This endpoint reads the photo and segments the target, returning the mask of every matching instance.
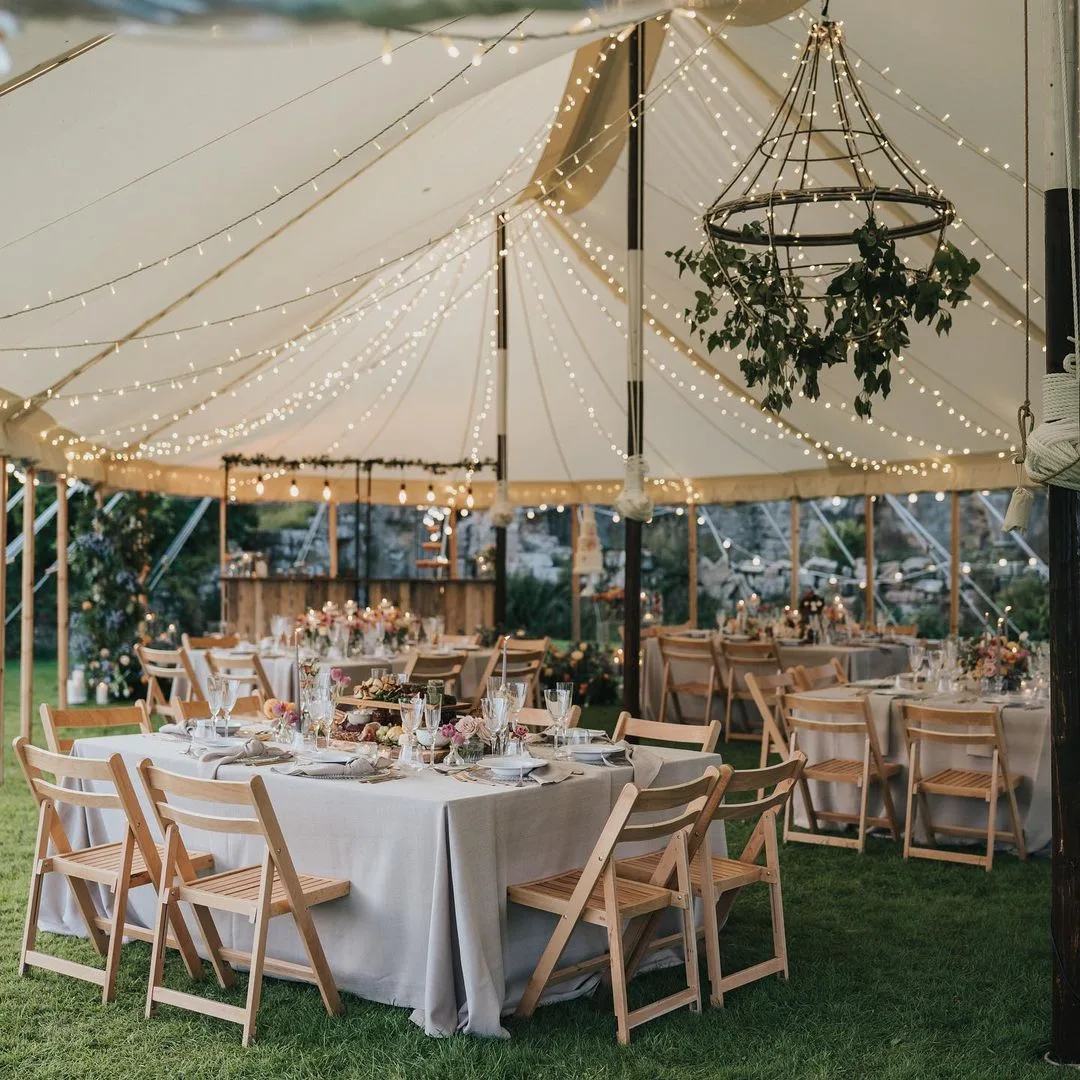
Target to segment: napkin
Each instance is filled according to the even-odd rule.
[[[541,785],[555,784],[559,783],[573,775],[581,772],[580,768],[576,768],[569,763],[557,762],[549,762],[548,764],[532,771],[529,775],[530,779]]]
[[[343,779],[361,779],[373,776],[380,770],[376,764],[364,758],[357,757],[346,763],[332,762],[314,762],[303,764],[296,764],[284,769],[276,770],[286,775],[304,777]]]
[[[634,784],[640,789],[648,788],[655,780],[663,765],[663,759],[653,748],[631,744],[623,740],[617,743],[612,743],[607,758],[608,764],[619,764],[619,758],[623,758],[634,769]]]
[[[175,723],[164,723],[158,730],[159,734],[171,735],[179,737],[190,737],[191,733],[194,729],[194,723],[181,722]]]
[[[268,746],[259,740],[252,737],[242,744],[210,749],[201,757],[202,762],[214,765],[213,778],[216,779],[220,768],[225,765],[234,764],[246,764],[266,760],[279,760],[289,753],[278,748]]]

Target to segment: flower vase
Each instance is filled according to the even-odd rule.
[[[483,758],[484,746],[482,739],[475,735],[467,739],[460,747],[456,749],[462,763],[468,765],[475,764]]]
[[[460,766],[465,764],[457,746],[452,742],[444,763],[449,766]]]

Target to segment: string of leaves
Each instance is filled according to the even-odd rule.
[[[323,456],[294,459],[261,455],[244,455],[234,454],[223,456],[222,461],[226,469],[241,468],[261,468],[280,469],[292,472],[307,469],[324,471],[343,468],[358,468],[363,471],[371,471],[375,469],[402,469],[417,468],[437,475],[461,471],[477,471],[496,467],[495,459],[465,459],[458,461],[436,462],[419,459],[328,457]]]
[[[890,362],[910,344],[909,321],[932,325],[938,335],[950,333],[953,309],[969,298],[967,290],[980,265],[949,242],[941,240],[929,265],[915,270],[904,263],[886,229],[872,214],[851,236],[858,256],[835,271],[820,295],[807,296],[805,272],[783,266],[762,222],[742,226],[743,247],[713,238],[697,250],[680,249],[667,252],[683,273],[694,275],[704,287],[695,291],[696,305],[684,312],[690,326],[710,351],[739,351],[739,365],[749,387],[764,386],[763,407],[777,413],[791,407],[795,390],[812,400],[819,398],[821,369],[850,362],[861,387],[853,402],[857,416],[870,417],[875,397],[886,398],[891,390]]]

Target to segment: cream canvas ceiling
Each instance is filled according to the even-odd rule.
[[[117,36],[1,97],[0,358],[8,451],[117,485],[219,494],[223,453],[456,459],[494,454],[494,212],[509,213],[509,459],[512,497],[524,503],[610,497],[620,486],[625,428],[625,56],[613,33],[654,10],[641,5],[594,13],[591,28],[564,14],[506,16],[390,35],[355,28],[268,41],[190,31]],[[872,423],[852,421],[853,379],[843,370],[826,374],[820,401],[800,400],[780,421],[760,411],[731,354],[705,354],[680,316],[694,292],[664,252],[697,240],[700,215],[751,149],[783,90],[812,15],[784,0],[746,0],[720,8],[653,19],[646,141],[646,453],[659,498],[743,499],[1012,483],[1013,418],[1023,390],[1023,222],[1021,9],[1007,0],[834,3],[868,97],[891,136],[956,202],[961,222],[950,237],[983,264],[970,304],[958,312],[950,338],[919,328]],[[29,24],[11,50],[23,72],[98,32],[91,25]],[[1042,367],[1041,180],[1032,176],[1034,366]],[[396,497],[400,475],[376,472],[377,496]],[[235,476],[237,497],[253,497],[255,473]],[[332,478],[340,498],[352,497],[352,476]],[[1042,114],[1042,87],[1036,78],[1033,113]]]

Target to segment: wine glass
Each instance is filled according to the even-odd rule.
[[[213,728],[215,735],[222,708],[224,689],[224,681],[220,675],[212,674],[207,677],[206,684],[206,693],[207,703],[210,709]]]
[[[434,768],[436,739],[441,723],[441,702],[434,704],[429,703],[424,705],[424,726],[429,735],[430,743],[430,757],[428,766],[422,766]]]
[[[238,693],[238,682],[233,679],[223,678],[222,684],[221,707],[224,719],[223,728],[219,733],[228,736],[232,710],[236,704]]]
[[[557,688],[545,688],[545,704],[552,719],[553,737],[555,748],[555,757],[561,758],[566,756],[565,744],[566,732],[564,725],[569,708],[568,696]]]
[[[426,617],[421,620],[423,629],[424,637],[429,647],[433,648],[436,642],[437,634],[437,620],[432,617]]]
[[[508,727],[512,706],[512,701],[508,693],[501,692],[484,698],[481,703],[484,720],[492,736],[493,742],[493,754],[499,755],[505,752],[504,737]]]
[[[908,645],[908,650],[909,660],[912,672],[917,682],[917,680],[926,657],[926,652],[925,647],[920,643],[916,642]]]
[[[517,724],[528,694],[529,684],[523,681],[508,682],[506,689],[509,696],[512,723]]]
[[[400,702],[400,714],[403,728],[406,734],[406,749],[404,759],[412,769],[422,767],[422,760],[417,764],[417,745],[415,733],[424,714],[425,698],[421,693],[406,698]]]
[[[493,697],[503,690],[504,684],[501,676],[490,676],[487,680],[487,695]]]

